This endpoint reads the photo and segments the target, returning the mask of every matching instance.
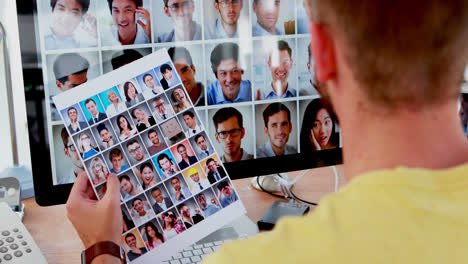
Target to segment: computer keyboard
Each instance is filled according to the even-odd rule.
[[[196,263],[200,263],[204,257],[216,251],[220,248],[222,244],[232,240],[226,240],[222,241],[218,241],[201,244],[192,245],[186,248],[173,256],[172,259],[162,263],[166,264],[183,264]]]

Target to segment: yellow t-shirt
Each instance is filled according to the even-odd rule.
[[[318,208],[307,216],[284,219],[280,221],[272,232],[262,234],[250,239],[228,243],[216,253],[206,258],[204,264],[245,263],[410,263],[468,263],[468,164],[450,169],[435,171],[431,170],[399,168],[394,170],[372,172],[357,177],[341,190],[322,199]]]

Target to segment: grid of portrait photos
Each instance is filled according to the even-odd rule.
[[[199,118],[177,73],[172,77],[174,81],[169,83],[167,87],[160,86],[157,77],[162,68],[175,68],[164,49],[144,59],[125,67],[120,70],[91,81],[80,90],[73,90],[53,98],[67,130],[73,141],[70,147],[77,151],[84,165],[97,196],[101,199],[106,191],[106,180],[112,172],[116,174],[120,182],[121,204],[124,226],[122,233],[122,244],[128,259],[132,261],[182,235],[189,229],[215,216],[240,200],[217,153],[212,149],[204,151],[202,147],[211,143],[202,125],[190,128],[191,122],[199,122]],[[152,78],[157,84],[155,89],[149,90],[142,87],[143,80]],[[227,223],[229,218],[224,217],[220,222]],[[165,61],[157,65],[158,60]],[[164,252],[169,253],[167,246]]]
[[[135,80],[142,92],[150,87],[166,87],[172,79],[168,81],[170,73],[178,73],[198,114],[195,126],[204,126],[207,136],[213,143],[206,146],[209,151],[217,150],[221,161],[228,162],[299,153],[307,153],[341,146],[340,131],[334,115],[316,99],[320,97],[312,84],[314,77],[314,63],[310,57],[308,46],[310,42],[303,0],[152,0],[52,0],[37,2],[41,54],[45,88],[49,138],[51,149],[54,185],[73,182],[76,174],[85,169],[85,164],[81,164],[78,153],[67,148],[69,139],[62,137],[65,129],[60,121],[60,115],[50,98],[163,48],[168,49],[176,67],[162,74],[159,70],[150,78]],[[276,131],[273,127],[283,123],[280,130]],[[123,101],[127,101],[123,94],[117,93]],[[86,116],[77,116],[82,122]]]

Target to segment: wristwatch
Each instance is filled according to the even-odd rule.
[[[114,256],[120,259],[122,263],[126,263],[125,259],[121,259],[120,248],[117,244],[111,241],[100,241],[102,242],[98,242],[93,245],[89,247],[81,253],[81,263],[84,264],[90,264],[93,259],[98,256],[104,254],[109,254]]]

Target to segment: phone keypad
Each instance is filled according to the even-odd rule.
[[[31,254],[32,252],[31,248],[28,245],[28,241],[24,240],[24,236],[18,228],[14,228],[10,230],[0,230],[0,264],[7,263],[16,263],[15,259],[23,258],[26,254]]]

